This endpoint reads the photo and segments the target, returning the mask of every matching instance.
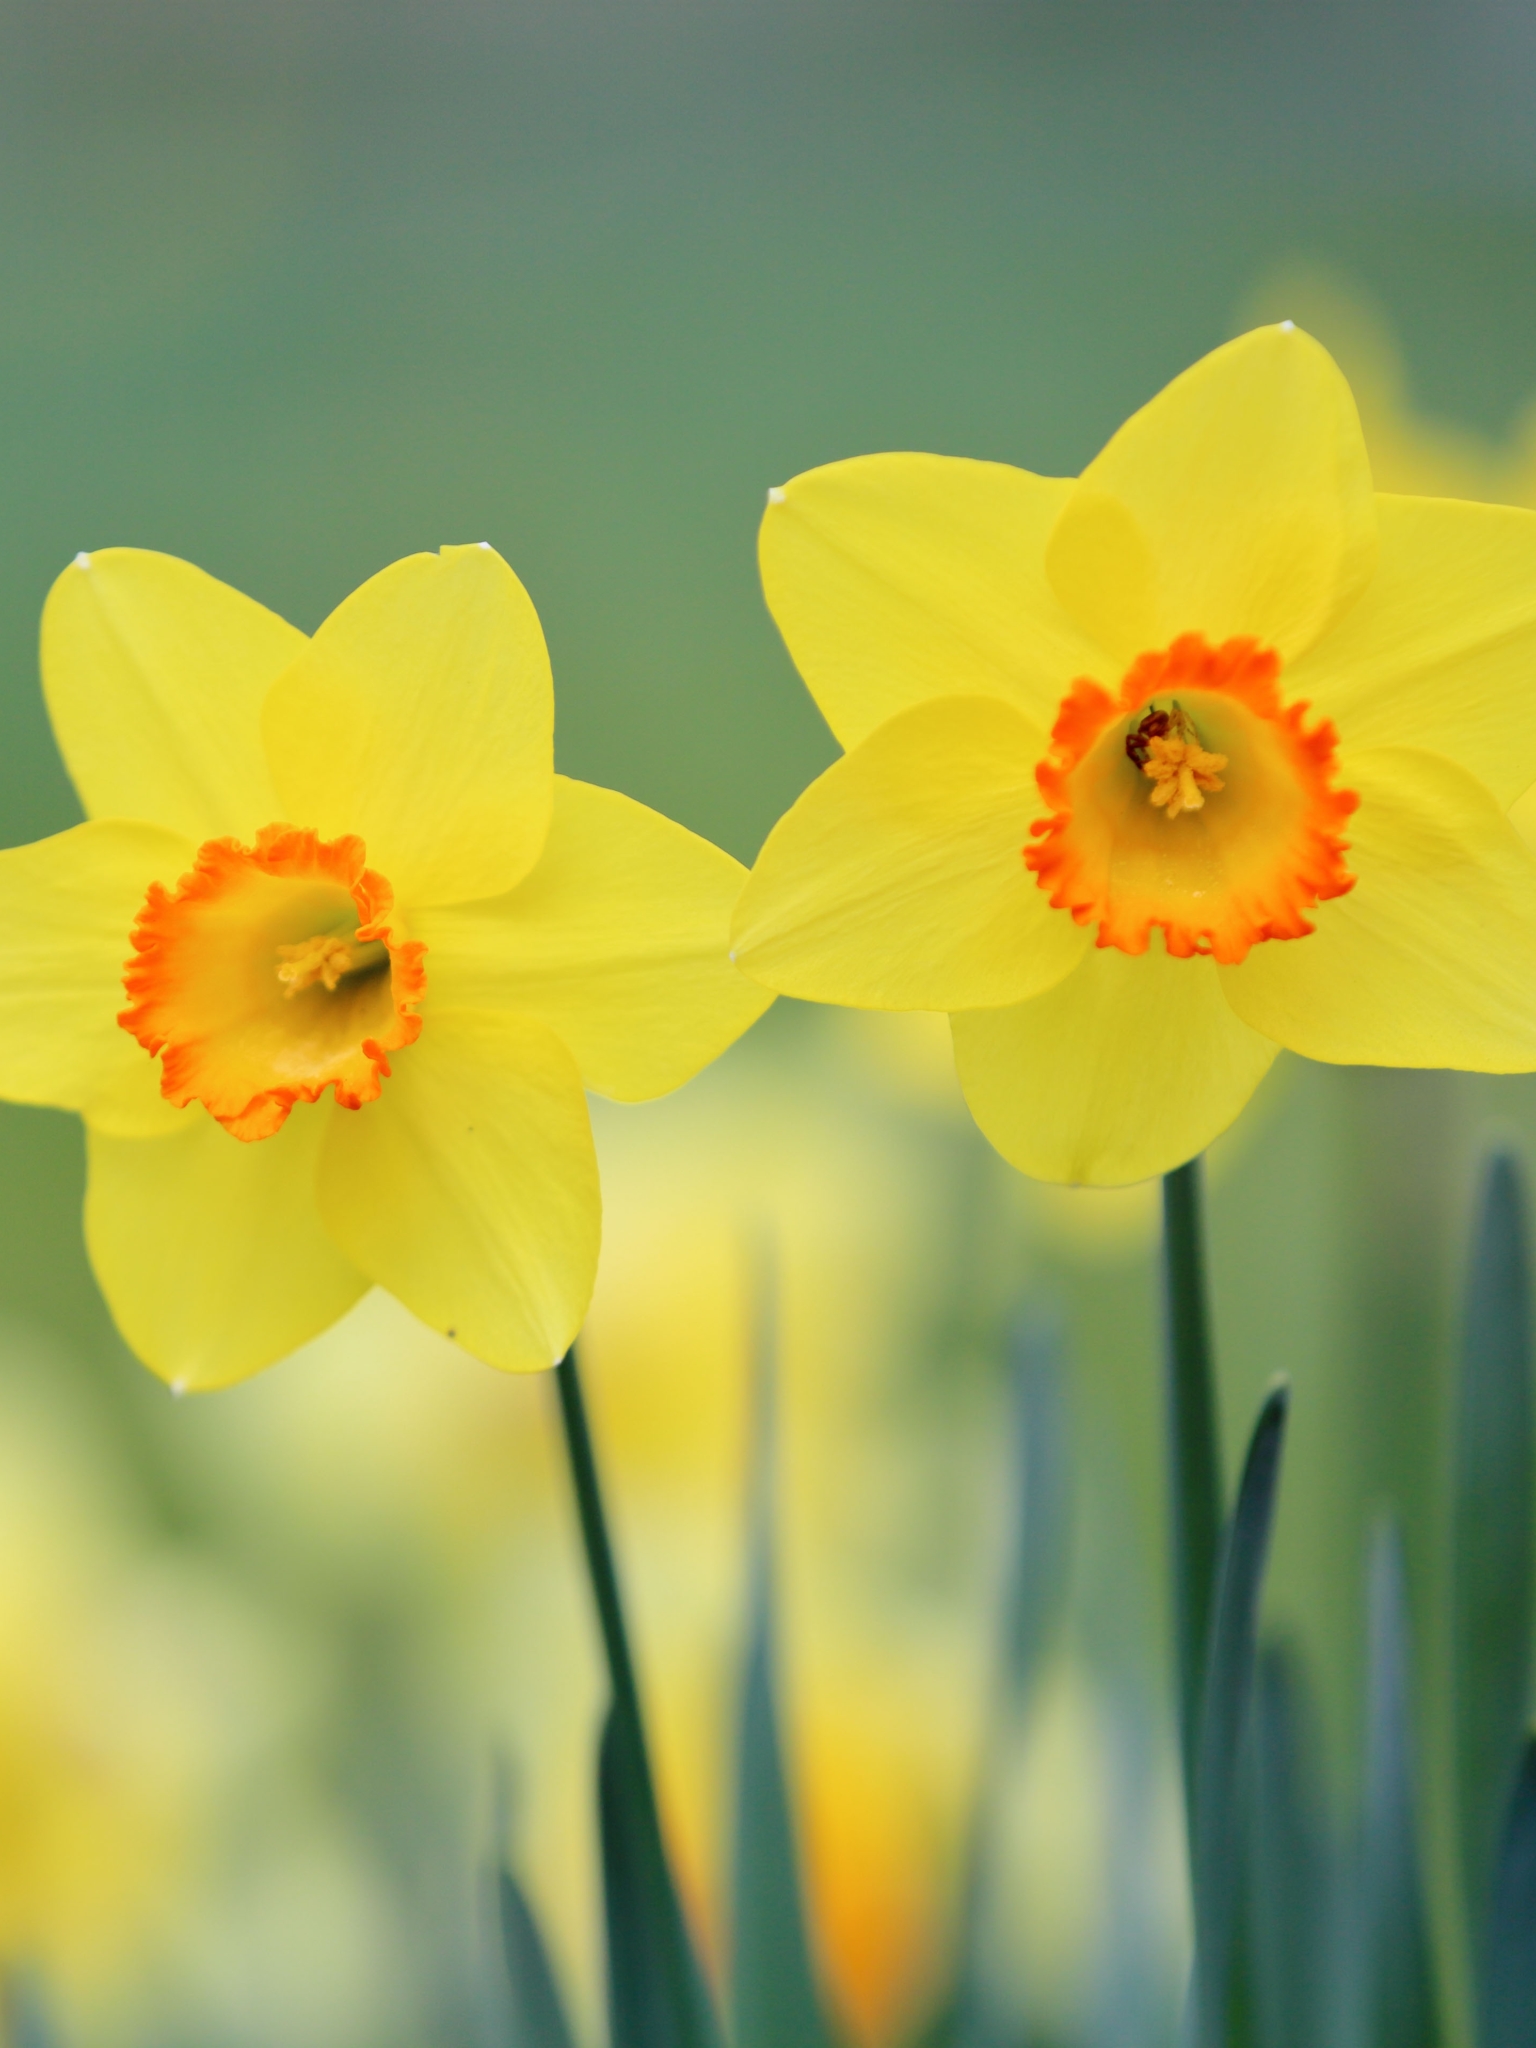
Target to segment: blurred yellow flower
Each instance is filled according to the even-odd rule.
[[[1396,332],[1383,309],[1356,280],[1323,264],[1291,262],[1275,267],[1247,297],[1238,328],[1291,316],[1324,343],[1346,376],[1354,393],[1377,489],[1417,496],[1451,497],[1511,505],[1536,506],[1536,400],[1527,398],[1506,439],[1501,442],[1432,414],[1415,402]]]
[[[760,543],[767,601],[808,684],[846,751],[771,833],[736,913],[735,958],[769,987],[822,1002],[950,1012],[959,1077],[978,1124],[1009,1161],[1042,1179],[1122,1184],[1180,1164],[1233,1120],[1283,1045],[1325,1061],[1521,1072],[1536,1067],[1536,865],[1505,813],[1536,777],[1536,516],[1523,510],[1376,494],[1348,385],[1317,343],[1288,325],[1251,332],[1195,365],[1127,423],[1078,481],[1041,478],[999,465],[901,453],[833,464],[773,492]]]
[[[27,1361],[6,1330],[0,1436],[0,1973],[37,1971],[45,1998],[80,2023],[129,2002],[149,1951],[166,1947],[208,1876],[211,1806],[246,1731],[241,1698],[262,1692],[266,1675],[248,1654],[243,1621],[209,1586],[145,1544],[115,1490],[116,1472],[96,1453],[80,1415],[25,1385],[52,1390],[58,1361]]]
[[[89,1130],[88,1242],[99,1279],[128,1343],[174,1385],[203,1389],[236,1380],[291,1352],[378,1283],[477,1356],[509,1370],[547,1367],[571,1341],[591,1295],[599,1233],[599,1187],[582,1084],[629,1101],[672,1089],[743,1031],[767,1000],[725,958],[726,920],[743,873],[730,857],[634,802],[552,772],[552,686],[543,635],[528,595],[499,555],[483,545],[406,558],[369,580],[309,640],[249,599],[174,558],[126,549],[79,557],[51,592],[43,622],[44,687],[55,732],[91,822],[0,857],[0,1094],[81,1111]]]
[[[0,1882],[0,1957],[13,1966],[40,1965],[71,1986],[123,1963],[125,1948],[159,1910],[189,1861],[195,1827],[188,1797],[197,1776],[176,1755],[178,1731],[147,1717],[168,1705],[161,1686],[145,1691],[143,1661],[127,1631],[113,1629],[106,1591],[81,1572],[78,1545],[47,1559],[9,1529],[0,1534],[7,1570],[0,1601]]]

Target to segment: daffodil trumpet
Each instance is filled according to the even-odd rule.
[[[88,821],[53,838],[0,853],[0,1096],[79,1111],[88,1132],[87,1238],[97,1277],[129,1346],[179,1390],[218,1387],[282,1358],[335,1321],[374,1283],[479,1357],[506,1370],[550,1368],[569,1348],[593,1287],[601,1211],[585,1089],[633,1101],[669,1091],[724,1049],[770,1000],[727,960],[727,922],[744,873],[727,855],[622,795],[554,774],[552,676],[538,616],[500,555],[478,544],[396,562],[349,597],[311,637],[185,562],[133,549],[81,555],[53,586],[42,621],[43,683],[53,726]]]
[[[1536,1069],[1536,796],[1517,804],[1536,778],[1536,515],[1528,510],[1376,493],[1349,387],[1321,346],[1288,324],[1243,335],[1186,371],[1122,427],[1079,479],[1053,479],[990,463],[903,453],[835,462],[772,491],[759,542],[765,595],[793,658],[845,752],[770,833],[735,915],[734,958],[767,987],[814,1001],[949,1012],[959,1079],[979,1125],[1008,1160],[1041,1179],[1109,1184],[1146,1178],[1188,1161],[1237,1116],[1283,1046],[1321,1061],[1515,1072]]]

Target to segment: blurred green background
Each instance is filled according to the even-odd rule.
[[[129,543],[187,556],[308,628],[370,572],[408,550],[485,537],[511,560],[539,605],[556,666],[559,766],[655,804],[744,858],[834,750],[761,608],[752,546],[765,488],[816,462],[909,446],[1075,473],[1130,409],[1256,311],[1310,323],[1358,376],[1370,435],[1392,486],[1532,496],[1527,409],[1536,391],[1536,23],[1513,3],[1248,6],[1009,0],[54,0],[0,9],[0,823],[13,844],[78,818],[40,707],[35,624],[49,581],[77,550]],[[337,1337],[237,1393],[174,1405],[115,1339],[80,1248],[81,1137],[72,1118],[3,1107],[0,1187],[4,1591],[0,1655],[0,1948],[43,1978],[67,2043],[379,2047],[498,2039],[477,1872],[492,1846],[491,1760],[507,1764],[512,1851],[545,1909],[586,2024],[595,2024],[595,1927],[583,1775],[597,1690],[542,1385],[502,1383],[369,1303]],[[784,1007],[675,1104],[600,1116],[611,1219],[592,1361],[688,1884],[711,1927],[739,1611],[743,1235],[767,1216],[786,1244],[786,1682],[823,1960],[849,2033],[873,2047],[919,2029],[944,1977],[1005,1503],[996,1447],[1005,1329],[1022,1300],[1059,1317],[1070,1362],[1074,1548],[1066,1616],[1022,1746],[1014,1993],[1032,2040],[1171,2041],[1184,1925],[1166,1688],[1152,1198],[1036,1192],[992,1159],[955,1105],[941,1038]],[[1453,1991],[1461,1964],[1449,1900],[1443,1539],[1447,1359],[1474,1166],[1494,1134],[1536,1145],[1536,1083],[1321,1071],[1286,1059],[1213,1165],[1213,1251],[1230,1457],[1272,1372],[1299,1390],[1271,1608],[1314,1659],[1340,1815],[1348,1815],[1358,1746],[1363,1532],[1390,1505],[1406,1525],[1441,1946]]]

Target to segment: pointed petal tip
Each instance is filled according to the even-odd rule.
[[[91,555],[84,550],[77,552],[72,565],[83,570],[89,569],[91,565]]]
[[[786,492],[784,487],[774,486],[768,488],[767,497],[767,502],[771,505],[783,504],[786,500]]]

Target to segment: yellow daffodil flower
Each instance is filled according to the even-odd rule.
[[[817,1001],[950,1012],[959,1077],[977,1122],[1008,1160],[1043,1179],[1117,1184],[1177,1166],[1234,1119],[1282,1045],[1322,1061],[1514,1071],[1536,1069],[1536,864],[1505,813],[1536,778],[1536,515],[1524,510],[1375,493],[1349,387],[1320,345],[1288,325],[1254,331],[1195,364],[1127,423],[1078,480],[1048,479],[996,464],[900,453],[828,465],[771,493],[760,546],[766,597],[795,660],[845,751],[771,833],[736,913],[734,958],[772,989]]]
[[[54,729],[90,822],[0,856],[0,1096],[80,1111],[89,1129],[88,1241],[98,1278],[128,1344],[173,1385],[202,1389],[238,1379],[293,1351],[377,1283],[482,1359],[512,1371],[550,1366],[574,1336],[593,1287],[600,1199],[583,1086],[629,1101],[669,1091],[726,1047],[765,1005],[726,959],[726,926],[743,870],[717,849],[622,795],[554,775],[552,678],[537,613],[511,569],[485,545],[398,561],[345,600],[312,638],[183,561],[130,549],[79,557],[52,589],[42,623],[43,682]]]

